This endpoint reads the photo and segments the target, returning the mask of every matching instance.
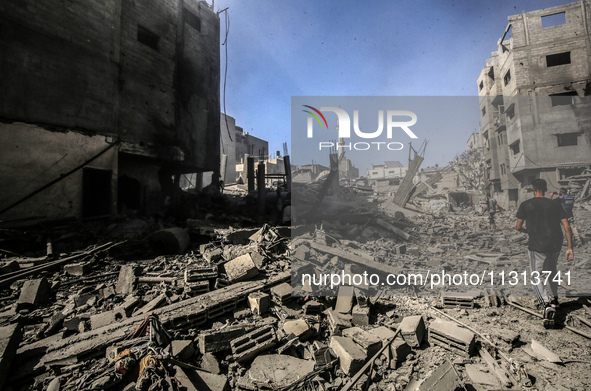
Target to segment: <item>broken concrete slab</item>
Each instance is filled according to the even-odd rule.
[[[393,341],[390,347],[391,357],[391,368],[396,369],[406,358],[412,351],[411,347],[410,347],[406,341],[400,340],[399,339]]]
[[[426,332],[425,324],[421,315],[414,316],[405,316],[399,326],[401,330],[402,338],[412,347],[420,347]]]
[[[392,330],[387,327],[383,326],[378,326],[380,327],[373,328],[367,331],[369,333],[374,335],[381,341],[382,345],[381,347],[383,347],[385,343],[395,337],[396,333]]]
[[[273,300],[280,304],[285,304],[292,299],[292,288],[290,284],[286,283],[283,283],[276,286],[271,289],[271,293]]]
[[[245,254],[231,260],[224,265],[225,271],[230,283],[234,283],[247,280],[252,278],[258,275],[259,271],[256,266],[249,254]]]
[[[354,342],[358,344],[366,354],[367,357],[372,357],[379,351],[382,346],[382,341],[375,335],[358,327],[353,327],[342,330],[342,336],[352,338]]]
[[[127,265],[121,267],[117,284],[115,289],[118,294],[125,295],[129,294],[134,291],[136,282],[136,278],[140,273],[141,271],[139,267]]]
[[[193,369],[182,368],[178,366],[175,366],[176,374],[175,376],[184,388],[185,386],[187,391],[230,391],[230,388],[227,377],[223,375],[219,375]]]
[[[262,292],[254,292],[256,293],[251,293],[248,297],[250,308],[252,312],[257,315],[264,314],[268,312],[270,307],[271,301],[270,295],[266,293]]]
[[[498,386],[498,380],[493,374],[482,371],[474,364],[466,364],[465,367],[467,375],[471,379],[472,383],[485,385],[492,386]]]
[[[221,373],[220,366],[218,361],[216,357],[211,353],[206,353],[202,356],[201,360],[201,364],[200,367],[206,371],[210,373],[217,374]]]
[[[463,387],[462,383],[459,378],[458,375],[449,360],[445,360],[437,369],[420,384],[419,391],[444,391],[455,390],[459,387]]]
[[[306,340],[315,334],[315,330],[303,319],[298,319],[296,320],[288,321],[284,323],[283,327],[283,331],[284,331],[286,335],[292,334],[299,338],[300,341],[304,341]]]
[[[127,318],[126,314],[123,308],[119,307],[115,307],[115,309],[97,314],[91,316],[90,319],[91,329],[97,329],[109,325],[113,323],[119,322],[126,318]]]
[[[64,272],[72,276],[81,276],[85,275],[90,272],[91,268],[89,262],[81,262],[77,263],[69,264],[64,265]]]
[[[165,293],[162,293],[155,298],[153,299],[144,306],[134,313],[134,316],[139,315],[146,314],[154,310],[159,307],[165,302],[167,297]]]
[[[195,346],[192,340],[173,340],[170,344],[169,349],[176,358],[181,361],[186,361],[190,359],[195,353]]]
[[[532,351],[541,359],[544,359],[552,363],[561,364],[563,361],[557,354],[553,352],[536,340],[532,339],[531,346]]]
[[[354,286],[340,286],[338,290],[338,294],[337,299],[334,310],[338,313],[344,313],[342,314],[350,313],[352,309],[353,305],[354,295]]]
[[[341,369],[345,374],[350,375],[357,373],[363,366],[367,357],[366,353],[354,342],[352,338],[336,336],[332,336],[330,340],[329,346],[339,359]]]
[[[0,389],[4,389],[3,386],[10,372],[17,350],[22,338],[22,332],[19,324],[15,324],[7,326],[0,327]]]
[[[50,284],[46,278],[42,278],[40,279],[28,280],[23,284],[19,298],[17,302],[19,306],[34,306],[34,307],[43,305],[47,303],[49,299],[50,291]]]
[[[330,308],[325,311],[329,323],[330,329],[332,335],[340,335],[342,330],[347,328],[351,326],[351,322],[344,318],[339,314]]]
[[[255,358],[247,374],[248,377],[257,384],[263,384],[274,389],[291,385],[298,380],[303,378],[314,371],[314,361],[300,359],[290,356],[273,354],[275,355],[262,355]]]

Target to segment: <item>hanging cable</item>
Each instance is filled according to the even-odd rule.
[[[226,84],[227,80],[228,60],[228,44],[227,44],[229,32],[230,24],[230,20],[228,11],[228,7],[223,10],[217,13],[225,12],[225,24],[226,26],[224,43],[223,41],[222,46],[225,46],[225,67],[224,71],[223,94],[223,106],[225,121],[227,129],[228,134],[230,141],[233,141],[229,127],[227,118],[226,109]],[[225,153],[223,145],[222,141],[222,151]]]

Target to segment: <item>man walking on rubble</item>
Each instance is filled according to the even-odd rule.
[[[530,263],[532,286],[543,312],[544,326],[549,329],[554,326],[555,313],[558,306],[558,284],[555,278],[558,259],[563,242],[562,224],[567,240],[566,261],[570,262],[574,257],[572,242],[572,233],[564,209],[557,203],[543,196],[547,190],[547,182],[542,179],[535,179],[532,183],[532,189],[534,193],[534,198],[522,202],[517,213],[516,230],[529,234],[528,249],[528,256]],[[548,281],[552,297],[550,296],[543,281]],[[538,284],[534,285],[536,271],[538,275]],[[551,272],[549,278],[545,278],[544,272]],[[526,227],[522,226],[525,221]]]
[[[496,225],[494,216],[496,215],[497,209],[502,212],[502,208],[498,205],[496,199],[492,198],[490,194],[487,194],[487,199],[486,204],[485,211],[488,211],[489,215],[489,224],[491,229],[496,229]]]
[[[573,207],[574,205],[574,198],[568,193],[566,188],[562,187],[557,193],[558,197],[555,199],[561,206],[564,210],[573,234],[574,243],[576,244],[577,240],[583,245],[583,242],[574,223]],[[554,191],[550,195],[550,199],[554,199]]]

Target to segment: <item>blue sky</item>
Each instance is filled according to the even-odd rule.
[[[271,153],[281,149],[284,141],[291,145],[291,96],[477,96],[476,80],[507,25],[507,16],[568,3],[569,1],[546,0],[500,1],[462,0],[369,1],[303,0],[254,0],[244,1],[218,0],[214,6],[216,11],[229,7],[228,66],[225,102],[227,114],[236,119],[236,124],[255,136],[268,140]],[[445,140],[429,143],[423,165],[445,164],[463,150],[471,133],[478,130],[479,113],[475,112],[453,128],[445,129]],[[222,86],[224,77],[225,49],[221,46]],[[225,34],[225,17],[221,14],[221,43]],[[358,163],[362,176],[368,164],[381,161]],[[404,152],[399,158],[390,155],[389,160],[403,160]]]

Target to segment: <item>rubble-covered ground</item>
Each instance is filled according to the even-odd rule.
[[[291,266],[294,257],[311,259],[317,272],[328,266],[351,271],[351,259],[370,259],[391,268],[453,269],[488,264],[526,268],[525,236],[514,231],[515,210],[497,214],[497,228],[491,230],[477,206],[449,211],[430,199],[415,198],[407,210],[392,205],[389,191],[374,193],[349,189],[343,193],[338,213],[315,224],[284,227],[258,223],[254,217],[240,216],[237,196],[227,200],[226,208],[234,213],[202,213],[199,218],[182,221],[139,218],[132,215],[86,223],[67,221],[44,227],[0,229],[2,265],[0,280],[0,383],[5,390],[225,390],[456,390],[591,390],[591,305],[586,297],[562,297],[556,329],[545,329],[532,297],[519,297],[506,290],[480,290],[461,298],[439,290],[406,287],[393,294],[379,289],[365,294],[362,288],[343,287],[335,297],[316,296],[313,288],[300,286],[302,295],[292,295]],[[574,267],[589,276],[591,202],[578,202],[574,210],[579,236],[585,243],[576,243]]]

